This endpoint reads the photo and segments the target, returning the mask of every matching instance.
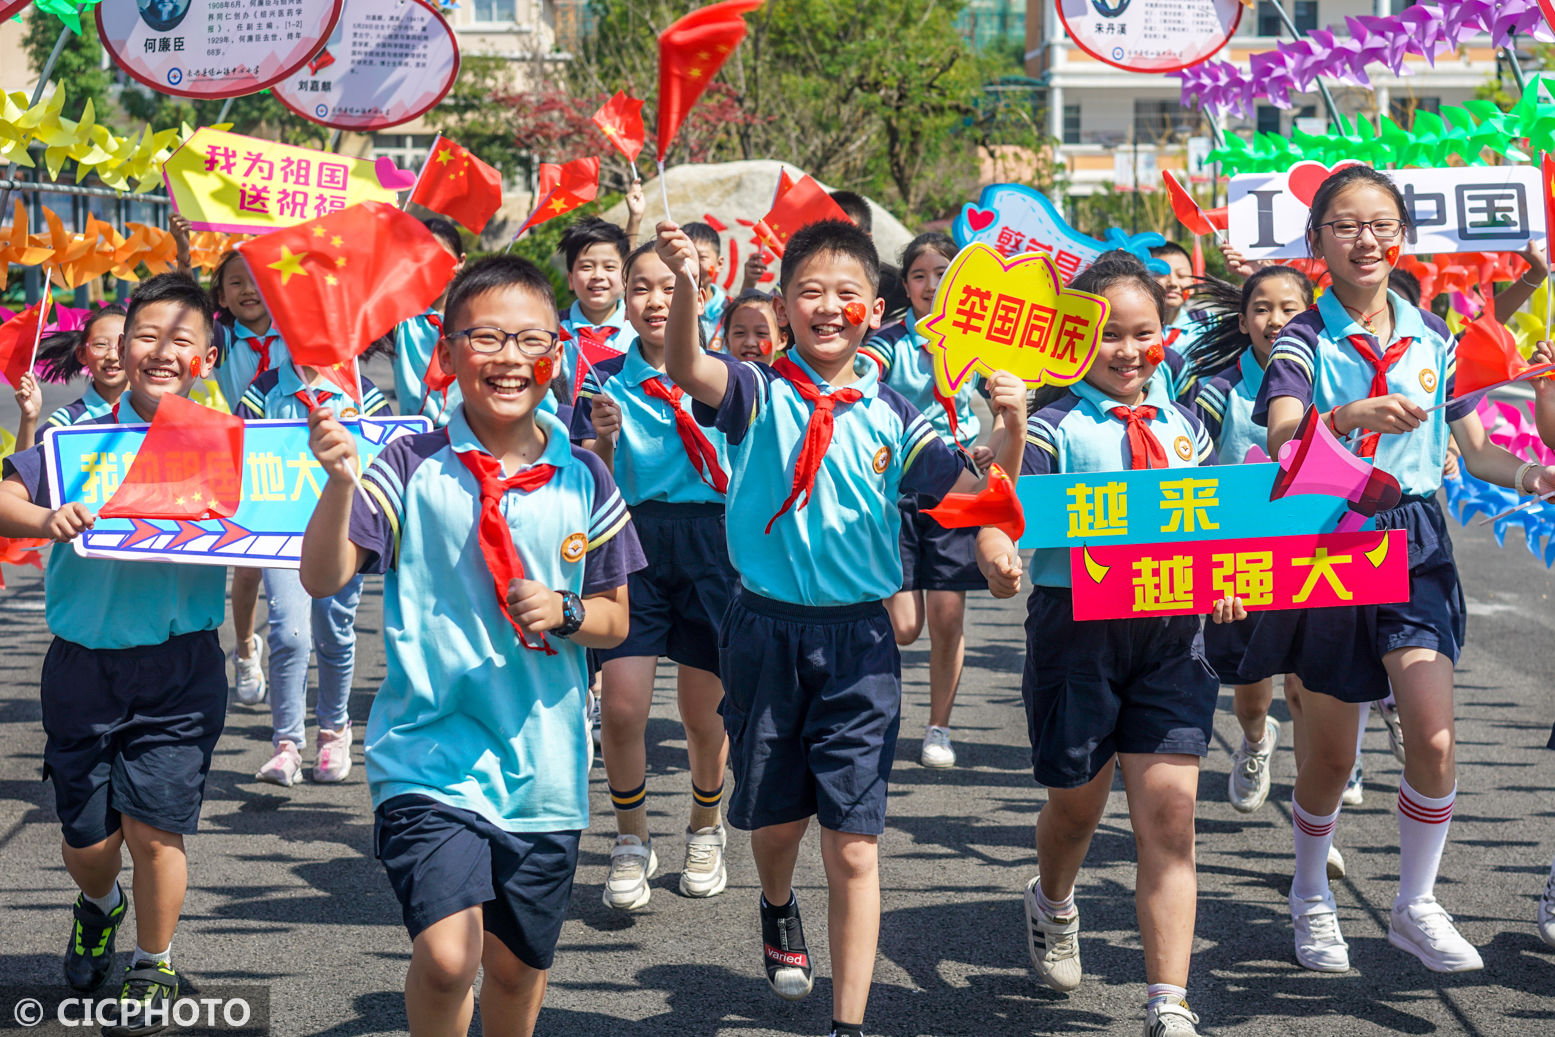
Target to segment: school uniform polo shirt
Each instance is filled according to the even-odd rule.
[[[981,429],[980,420],[971,406],[972,382],[968,382],[953,397],[957,420],[957,435],[952,435],[947,411],[935,397],[932,357],[924,347],[924,340],[916,331],[916,317],[910,314],[904,321],[881,330],[860,348],[860,353],[878,363],[880,381],[895,389],[923,414],[941,437],[951,446],[964,445],[970,447],[976,440]]]
[[[723,503],[725,497],[710,486],[694,468],[679,434],[668,402],[648,396],[643,387],[649,381],[659,381],[667,390],[674,387],[668,376],[654,369],[643,357],[635,340],[626,354],[605,361],[587,371],[571,418],[571,437],[574,442],[597,438],[592,419],[594,400],[602,393],[614,400],[622,410],[622,426],[614,452],[613,475],[624,498],[632,507],[646,500],[676,503]],[[716,452],[719,465],[727,475],[729,468],[725,436],[716,429],[703,430]],[[680,409],[690,414],[695,400],[688,394],[681,396]]]
[[[218,629],[225,615],[227,569],[222,566],[137,562],[81,557],[70,544],[56,544],[50,553],[45,582],[45,619],[53,635],[90,649],[120,649],[159,645],[178,635]],[[34,504],[51,509],[58,505],[51,500],[44,466],[43,445],[4,458],[3,476],[18,475]],[[111,412],[77,425],[118,425]],[[133,424],[142,422],[126,401],[125,413]]]
[[[66,427],[95,419],[111,413],[113,407],[97,391],[94,384],[89,380],[86,390],[81,398],[52,412],[44,422],[44,429]]]
[[[231,328],[222,327],[226,344],[213,375],[229,407],[234,410],[249,386],[262,371],[260,367],[261,355],[254,347],[257,342],[265,338],[272,339],[268,352],[268,369],[285,368],[291,366],[291,359],[279,330],[274,327],[264,336],[257,336],[240,322],[235,322]]]
[[[1070,386],[1068,394],[1028,418],[1026,447],[1021,475],[1128,471],[1132,464],[1125,421],[1112,417],[1109,411],[1123,405],[1083,381]],[[1143,404],[1158,408],[1148,427],[1162,445],[1169,468],[1186,468],[1215,463],[1215,451],[1208,432],[1190,409],[1171,400],[1162,378],[1151,377]],[[1068,549],[1035,550],[1031,568],[1033,585],[1071,587]]]
[[[389,403],[383,393],[365,376],[361,380],[363,399],[360,406],[337,385],[325,380],[314,386],[305,386],[295,368],[289,365],[281,369],[273,369],[258,376],[245,392],[234,413],[246,419],[283,419],[306,420],[310,409],[299,395],[305,391],[311,394],[316,403],[329,406],[340,416],[346,408],[357,410],[360,416],[368,417],[389,411]]]
[[[457,382],[451,383],[445,391],[431,392],[424,383],[424,376],[432,360],[442,331],[427,318],[438,314],[430,307],[424,313],[401,322],[394,329],[393,383],[401,414],[425,416],[432,420],[435,429],[446,425],[452,411],[463,399]]]
[[[1267,439],[1267,429],[1253,421],[1253,410],[1264,379],[1264,372],[1250,347],[1242,354],[1237,363],[1201,386],[1193,401],[1193,405],[1215,443],[1220,464],[1242,464],[1250,447],[1255,445],[1264,450]]]
[[[763,532],[792,490],[796,461],[814,408],[771,366],[708,354],[728,366],[729,388],[717,411],[699,405],[696,414],[704,424],[713,422],[727,437],[731,471],[726,516],[731,560],[745,588],[759,595],[794,604],[829,607],[884,599],[902,587],[899,496],[909,491],[938,499],[951,489],[963,468],[958,455],[936,434],[932,425],[899,392],[879,383],[878,372],[868,363],[852,386],[863,394],[859,402],[836,409],[833,438],[817,473],[807,505],[797,503],[773,523],[770,534]],[[834,391],[808,366],[797,349],[788,354],[824,394]]]
[[[1352,318],[1332,291],[1322,294],[1315,307],[1291,319],[1275,342],[1252,418],[1266,427],[1269,401],[1285,395],[1325,413],[1336,406],[1369,398],[1376,368],[1349,343],[1348,335],[1363,335],[1379,357],[1385,349]],[[1456,341],[1441,318],[1412,306],[1395,293],[1388,293],[1395,322],[1394,339],[1411,338],[1411,346],[1387,373],[1387,392],[1401,394],[1426,409],[1451,399],[1455,386]],[[1440,486],[1451,423],[1474,411],[1475,401],[1456,401],[1427,415],[1427,422],[1405,434],[1382,434],[1374,460],[1377,466],[1396,477],[1404,495],[1433,495]],[[1353,452],[1358,449],[1364,433],[1353,434],[1344,441]]]
[[[703,303],[699,319],[705,348],[717,350],[722,348],[719,332],[723,316],[729,301],[729,296],[719,285],[713,284],[707,298]]]
[[[387,676],[372,705],[364,742],[369,789],[375,807],[398,795],[417,794],[479,815],[507,831],[569,831],[588,826],[587,782],[591,750],[583,710],[588,678],[587,650],[564,637],[546,636],[555,656],[525,648],[500,606],[478,539],[479,485],[455,451],[482,448],[458,407],[444,430],[392,440],[361,476],[378,514],[354,499],[349,539],[366,552],[362,572],[385,574],[384,606]],[[549,440],[538,462],[558,469],[547,484],[530,492],[510,490],[500,502],[527,578],[586,597],[620,587],[645,561],[615,482],[597,457],[570,444],[564,426],[553,416],[538,412],[535,419]]]

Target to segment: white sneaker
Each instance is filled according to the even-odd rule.
[[[1400,764],[1405,763],[1405,751],[1403,735],[1396,704],[1387,699],[1375,702],[1375,708],[1385,724],[1392,753]]]
[[[1363,805],[1364,800],[1362,767],[1359,759],[1357,759],[1349,779],[1342,793],[1341,800],[1344,805],[1353,807]]]
[[[1537,919],[1540,936],[1547,945],[1555,948],[1555,864],[1552,864],[1550,876],[1540,899]]]
[[[257,705],[266,699],[266,683],[262,663],[264,641],[257,633],[250,638],[251,655],[246,659],[239,656],[235,648],[231,655],[235,676],[234,694],[239,703],[246,705]]]
[[[650,879],[656,874],[658,863],[650,839],[646,845],[635,835],[618,836],[611,853],[610,869],[603,893],[603,905],[616,910],[629,911],[640,909],[648,903],[651,895]]]
[[[1039,877],[1034,875],[1025,888],[1024,901],[1030,959],[1040,981],[1052,989],[1063,992],[1071,991],[1079,987],[1082,977],[1078,938],[1079,927],[1077,910],[1067,917],[1053,917],[1043,910],[1038,899]]]
[[[1334,973],[1349,971],[1348,947],[1340,932],[1336,907],[1330,894],[1298,899],[1292,896],[1289,900],[1295,937],[1295,952],[1298,963],[1309,970]]]
[[[1393,907],[1388,938],[1391,944],[1415,955],[1429,969],[1436,972],[1453,973],[1483,969],[1483,961],[1477,950],[1456,930],[1451,917],[1434,899],[1430,899]]]
[[[950,730],[945,727],[931,725],[926,728],[920,755],[921,766],[937,769],[953,768],[956,762],[956,755],[950,740]]]
[[[1250,813],[1255,811],[1266,802],[1270,787],[1270,767],[1273,754],[1278,745],[1281,731],[1278,721],[1267,716],[1263,742],[1266,747],[1263,751],[1252,751],[1244,736],[1241,746],[1234,754],[1228,784],[1229,803],[1239,812]]]
[[[256,779],[286,787],[292,786],[300,780],[302,771],[302,762],[299,750],[296,744],[289,740],[282,740],[277,747],[274,755],[255,775]]]
[[[1330,882],[1345,879],[1347,871],[1345,861],[1339,849],[1331,843],[1327,856],[1326,867],[1326,873]]]
[[[1163,1003],[1147,1008],[1144,1025],[1144,1037],[1197,1037],[1198,1033],[1196,1027],[1200,1018],[1191,1011],[1185,1001]]]
[[[686,859],[679,886],[683,895],[695,898],[712,897],[724,891],[727,880],[724,852],[726,841],[726,829],[721,825],[686,832]]]

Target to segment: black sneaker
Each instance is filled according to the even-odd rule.
[[[162,1031],[170,1025],[173,1005],[178,996],[179,978],[172,965],[148,960],[134,962],[127,970],[119,1000],[119,1023],[102,1027],[103,1037],[142,1037]]]
[[[785,1000],[796,1001],[808,996],[813,986],[812,965],[807,950],[796,898],[792,897],[787,907],[772,907],[762,896],[760,904],[765,969],[769,983],[776,994]]]
[[[106,914],[79,894],[73,908],[74,921],[72,936],[64,958],[65,977],[69,986],[78,991],[88,992],[97,989],[106,980],[114,959],[114,944],[117,930],[126,912],[127,902],[121,887],[116,887],[120,895],[119,905]]]

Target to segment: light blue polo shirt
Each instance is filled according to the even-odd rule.
[[[389,403],[383,393],[364,375],[361,379],[363,399],[360,407],[339,387],[325,380],[312,387],[304,385],[295,367],[289,364],[283,368],[270,370],[258,376],[245,392],[234,412],[245,419],[281,419],[306,420],[310,409],[296,394],[307,389],[319,403],[331,406],[338,416],[345,408],[357,409],[361,416],[369,417],[389,411]]]
[[[442,331],[426,317],[438,315],[430,307],[424,313],[401,322],[394,329],[393,383],[401,414],[426,416],[432,420],[434,429],[445,426],[453,409],[463,400],[457,381],[452,383],[444,391],[430,392],[423,378],[432,360]]]
[[[592,754],[583,708],[589,679],[586,649],[562,637],[546,636],[555,656],[524,647],[498,602],[492,575],[483,559],[478,537],[479,485],[454,451],[481,448],[458,407],[444,430],[392,440],[361,477],[378,510],[375,516],[356,498],[350,520],[350,540],[367,552],[362,571],[384,573],[384,627],[387,675],[371,707],[364,744],[368,783],[374,807],[396,796],[413,793],[477,814],[508,831],[573,831],[588,826],[588,770]],[[536,414],[548,442],[538,462],[558,469],[547,484],[528,493],[511,489],[500,502],[527,578],[586,597],[614,590],[645,563],[628,511],[600,459],[571,445],[558,418]]]
[[[1283,329],[1273,348],[1252,419],[1266,426],[1269,399],[1287,395],[1324,413],[1336,406],[1369,398],[1375,367],[1348,342],[1349,335],[1364,335],[1381,356],[1375,337],[1364,331],[1330,290],[1319,297],[1316,307],[1296,316]],[[1440,317],[1412,306],[1391,290],[1388,296],[1395,322],[1394,341],[1409,336],[1413,343],[1387,374],[1388,392],[1402,394],[1426,410],[1451,398],[1455,386],[1456,340]],[[1428,414],[1426,423],[1407,433],[1381,435],[1374,462],[1396,478],[1405,495],[1432,495],[1440,488],[1451,423],[1474,411],[1476,400],[1456,401]],[[1349,449],[1357,451],[1364,433],[1354,433],[1344,441]]]
[[[617,332],[608,340],[611,347],[624,352],[637,338],[636,332],[626,317],[624,298],[606,319],[597,325],[591,324],[582,311],[581,304],[575,301],[560,318],[560,324],[569,334],[563,345],[564,354],[563,373],[567,390],[570,394],[577,365],[578,351],[577,329],[581,327],[614,328]]]
[[[953,397],[958,423],[959,444],[951,432],[949,419],[944,408],[935,397],[932,359],[915,329],[916,317],[910,313],[905,320],[879,331],[860,348],[860,355],[874,360],[879,366],[881,382],[890,386],[902,395],[928,419],[940,436],[952,447],[960,445],[971,448],[981,431],[980,420],[970,404],[975,387],[970,379]]]
[[[959,456],[934,431],[933,427],[899,392],[880,384],[874,365],[867,365],[853,386],[864,395],[857,403],[836,409],[832,442],[820,465],[808,503],[801,508],[797,502],[764,532],[793,487],[795,465],[813,409],[774,367],[708,354],[729,366],[729,387],[717,411],[698,405],[695,414],[704,425],[712,422],[727,435],[731,471],[726,518],[730,557],[744,587],[759,595],[798,605],[835,606],[882,600],[902,588],[899,498],[907,491],[938,499],[951,489],[963,469]],[[787,355],[827,394],[834,390],[816,375],[796,348]]]
[[[703,304],[703,308],[699,318],[705,348],[717,350],[721,349],[720,326],[730,296],[716,283],[711,286],[711,292]]]
[[[1193,399],[1193,405],[1215,443],[1220,464],[1237,464],[1243,462],[1250,447],[1256,445],[1261,449],[1266,448],[1267,432],[1264,427],[1254,422],[1252,417],[1258,393],[1264,380],[1264,373],[1252,349],[1248,348],[1241,356],[1237,363],[1202,385]]]
[[[108,403],[97,391],[94,384],[89,380],[86,390],[81,398],[52,412],[44,422],[43,428],[67,427],[99,418],[112,413],[112,404]]]
[[[229,407],[235,409],[248,387],[259,374],[263,373],[260,368],[260,354],[253,349],[252,340],[271,338],[268,357],[270,369],[290,367],[291,359],[280,331],[273,326],[265,336],[257,336],[240,322],[235,322],[229,330],[224,328],[225,347],[214,373],[214,377]]]
[[[622,426],[614,455],[613,476],[629,507],[648,500],[675,503],[723,503],[724,496],[707,483],[694,467],[676,428],[669,402],[647,396],[642,385],[655,379],[669,389],[674,385],[666,375],[654,369],[643,357],[635,340],[627,353],[591,368],[585,375],[571,418],[571,438],[575,442],[597,438],[592,419],[593,400],[602,393],[614,400],[622,410]],[[716,429],[702,430],[717,453],[718,463],[726,475],[730,470],[724,433]],[[695,400],[688,394],[681,396],[680,409],[690,414]]]
[[[1021,475],[1123,471],[1132,468],[1126,422],[1111,416],[1110,410],[1123,405],[1083,381],[1069,387],[1070,393],[1028,418],[1027,439]],[[1162,444],[1169,468],[1183,468],[1215,463],[1215,450],[1207,430],[1189,408],[1170,399],[1163,379],[1152,377],[1143,404],[1155,406],[1158,411],[1149,424],[1153,434]],[[1069,550],[1065,549],[1036,550],[1032,557],[1031,578],[1033,585],[1071,587]]]
[[[220,628],[225,615],[227,569],[222,566],[141,562],[82,558],[70,544],[57,544],[50,552],[45,581],[45,619],[53,635],[90,649],[123,649],[163,644],[175,636]],[[44,468],[43,445],[4,458],[3,476],[18,475],[33,504],[53,509]],[[111,413],[79,424],[118,425]],[[125,399],[125,413],[132,416],[130,424],[142,423]]]

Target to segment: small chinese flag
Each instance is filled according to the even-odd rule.
[[[531,227],[566,213],[594,199],[597,195],[600,163],[598,157],[591,157],[573,160],[561,165],[542,163],[539,168],[537,196],[540,200],[534,211],[515,236],[515,240]]]
[[[1195,235],[1214,235],[1218,227],[1187,190],[1170,171],[1163,170],[1162,175],[1173,210],[1178,219],[1189,232]],[[1221,227],[1225,226],[1223,217]]]
[[[813,178],[805,175],[777,198],[771,211],[757,225],[757,234],[763,238],[765,244],[780,256],[792,235],[808,224],[825,220],[839,220],[851,222],[848,216]]]
[[[0,563],[18,566],[28,565],[41,569],[43,565],[40,552],[36,549],[51,543],[42,539],[10,538],[0,537]],[[3,572],[0,572],[0,589],[5,587]]]
[[[103,518],[120,517],[197,520],[233,516],[241,500],[244,419],[201,405],[181,396],[169,394],[161,398],[153,421],[123,482],[98,514]]]
[[[641,114],[642,100],[632,98],[619,90],[593,115],[592,120],[617,149],[624,155],[628,162],[635,162],[645,143],[645,130]]]
[[[47,322],[52,303],[52,294],[46,281],[43,299],[0,325],[0,374],[10,386],[19,388],[21,377],[31,370],[43,329]]]
[[[746,35],[747,27],[742,15],[761,6],[764,0],[723,0],[692,12],[667,27],[659,36],[659,72],[657,160],[662,163],[676,133],[695,104],[727,58]]]
[[[439,136],[418,178],[409,200],[456,220],[473,233],[479,234],[502,205],[501,176],[496,170],[453,141]]]
[[[580,326],[576,331],[578,342],[578,361],[576,368],[572,398],[576,399],[586,372],[601,362],[612,357],[621,355],[624,351],[616,348],[610,344],[610,336],[605,332],[592,327]]]
[[[1456,370],[1454,378],[1454,399],[1459,398],[1512,381],[1534,376],[1534,372],[1555,370],[1555,365],[1542,365],[1536,368],[1526,362],[1519,353],[1515,339],[1505,326],[1495,319],[1494,312],[1488,309],[1480,316],[1467,324],[1456,350]]]
[[[938,505],[923,512],[947,529],[992,526],[1004,530],[1014,541],[1019,541],[1025,530],[1024,512],[1013,482],[998,464],[990,464],[988,471],[986,488],[977,494],[959,493],[947,493]]]
[[[351,360],[402,320],[425,311],[443,292],[453,273],[455,260],[418,219],[385,202],[367,201],[298,225],[273,231],[237,245],[247,263],[262,298],[294,361],[323,370]]]

